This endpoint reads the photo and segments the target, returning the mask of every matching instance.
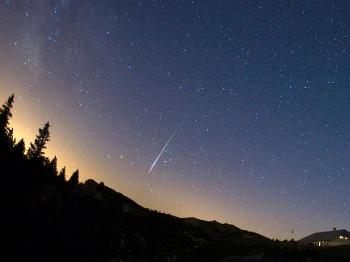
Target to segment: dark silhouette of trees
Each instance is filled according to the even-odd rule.
[[[8,127],[9,121],[12,116],[11,110],[13,106],[14,98],[14,94],[12,94],[2,106],[0,109],[0,130],[1,134],[6,132],[8,129]]]
[[[57,158],[55,155],[54,157],[50,162],[48,165],[50,175],[52,175],[57,176],[58,172],[57,165]]]
[[[2,150],[4,146],[7,150],[9,149],[14,145],[13,132],[13,128],[12,130],[9,126],[9,120],[11,119],[12,115],[11,110],[13,106],[14,98],[14,94],[12,94],[2,106],[0,109],[0,134],[1,148]]]
[[[79,170],[77,170],[74,172],[73,173],[68,181],[69,184],[75,186],[77,186],[79,183]]]
[[[64,166],[59,173],[58,176],[59,180],[63,182],[66,181],[66,170]]]
[[[15,159],[19,159],[23,160],[25,157],[25,143],[23,139],[22,138],[19,142],[14,145],[12,149],[12,153]]]
[[[30,144],[30,148],[28,150],[27,155],[28,159],[32,159],[39,160],[47,163],[47,159],[44,155],[44,151],[46,148],[46,143],[50,140],[50,136],[49,129],[50,125],[48,121],[44,126],[44,127],[39,129],[39,133],[36,137],[35,142]]]

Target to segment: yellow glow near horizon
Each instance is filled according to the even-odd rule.
[[[15,93],[15,97],[14,106],[12,111],[13,115],[12,119],[10,121],[10,125],[14,131],[14,136],[17,141],[24,139],[27,150],[30,145],[30,143],[34,142],[35,138],[38,133],[39,128],[43,127],[44,123],[49,120],[44,120],[44,119],[35,108],[32,103],[26,103],[22,96]],[[67,152],[63,152],[67,149],[64,149],[66,145],[62,141],[60,137],[61,136],[57,136],[55,131],[50,127],[50,140],[47,145],[47,149],[45,150],[45,154],[51,159],[56,155],[58,159],[58,167],[61,168],[64,166],[66,167],[68,179],[71,173],[77,169],[84,170],[84,172],[81,172],[81,180],[85,180],[90,175],[86,167],[79,167],[80,162],[76,161],[77,157],[72,157],[74,154],[74,152],[69,153]],[[2,88],[0,94],[3,98],[2,104],[12,92],[4,94],[6,92]]]
[[[98,152],[97,148],[94,153],[88,150],[92,150],[83,142],[87,139],[93,148],[94,142],[84,137],[72,144],[65,136],[71,136],[70,138],[74,140],[78,135],[85,136],[85,134],[80,134],[76,127],[72,126],[67,130],[67,122],[63,122],[54,115],[50,116],[48,112],[42,110],[32,94],[18,91],[15,84],[13,91],[3,88],[9,82],[0,82],[0,95],[3,103],[12,92],[16,93],[13,111],[13,117],[9,123],[14,130],[14,135],[17,141],[23,138],[27,148],[34,140],[39,128],[43,126],[46,121],[50,121],[51,127],[50,129],[51,135],[50,141],[45,152],[50,159],[57,155],[59,168],[66,167],[67,173],[67,179],[78,168],[80,172],[80,181],[84,181],[91,178],[99,182],[103,181],[105,185],[129,197],[146,208],[150,208],[181,217],[194,217],[206,220],[216,220],[223,223],[230,223],[241,228],[267,234],[258,227],[251,226],[256,224],[258,214],[251,214],[248,216],[240,216],[242,209],[239,202],[223,203],[219,196],[209,196],[205,201],[196,195],[188,196],[189,190],[183,181],[171,182],[153,188],[153,192],[146,186],[149,182],[149,176],[145,176],[144,170],[133,170],[125,166],[117,166],[116,162],[106,166],[105,158],[101,157],[104,152]],[[261,220],[263,224],[267,224],[270,218],[266,217]],[[158,197],[155,191],[162,191],[162,197]],[[75,123],[74,120],[68,124]]]

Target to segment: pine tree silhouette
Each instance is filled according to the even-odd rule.
[[[0,144],[2,148],[6,146],[6,149],[12,148],[15,142],[14,143],[13,134],[13,129],[9,128],[9,121],[12,116],[11,110],[13,106],[14,98],[14,94],[12,94],[2,106],[0,109]]]
[[[12,150],[12,154],[14,157],[14,158],[18,160],[19,159],[23,160],[25,157],[25,143],[23,139],[22,139],[17,143],[15,144]]]
[[[58,171],[57,166],[57,157],[55,156],[50,162],[48,166],[49,166],[49,171],[51,175],[57,176]]]
[[[79,170],[76,170],[72,175],[68,181],[68,183],[74,186],[77,186],[79,183]]]
[[[66,179],[66,170],[64,166],[59,173],[58,176],[60,181],[65,181]]]
[[[11,110],[13,106],[14,98],[14,94],[12,94],[7,100],[4,105],[3,104],[0,110],[0,131],[3,132],[8,128],[9,121],[12,116]]]
[[[28,150],[27,155],[28,159],[34,159],[47,161],[47,159],[44,155],[44,149],[46,149],[46,144],[50,139],[49,126],[50,128],[49,122],[47,122],[44,126],[44,127],[39,129],[39,133],[36,137],[35,142],[30,144],[30,148]]]

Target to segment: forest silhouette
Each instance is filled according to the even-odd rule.
[[[219,223],[215,221],[205,221],[194,218],[180,218],[142,207],[132,200],[108,187],[91,179],[79,182],[79,169],[67,178],[65,167],[58,172],[56,157],[49,159],[44,153],[50,138],[50,123],[46,123],[39,130],[34,141],[27,150],[24,139],[15,140],[13,129],[9,124],[15,97],[11,95],[0,108],[0,166],[2,181],[3,222],[4,250],[3,257],[10,261],[172,261],[350,261],[350,248],[342,247],[323,249],[302,245],[292,241],[274,241],[255,233],[242,230],[232,225]]]

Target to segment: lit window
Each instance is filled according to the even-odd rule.
[[[339,236],[340,239],[344,239],[344,237],[343,236]]]

